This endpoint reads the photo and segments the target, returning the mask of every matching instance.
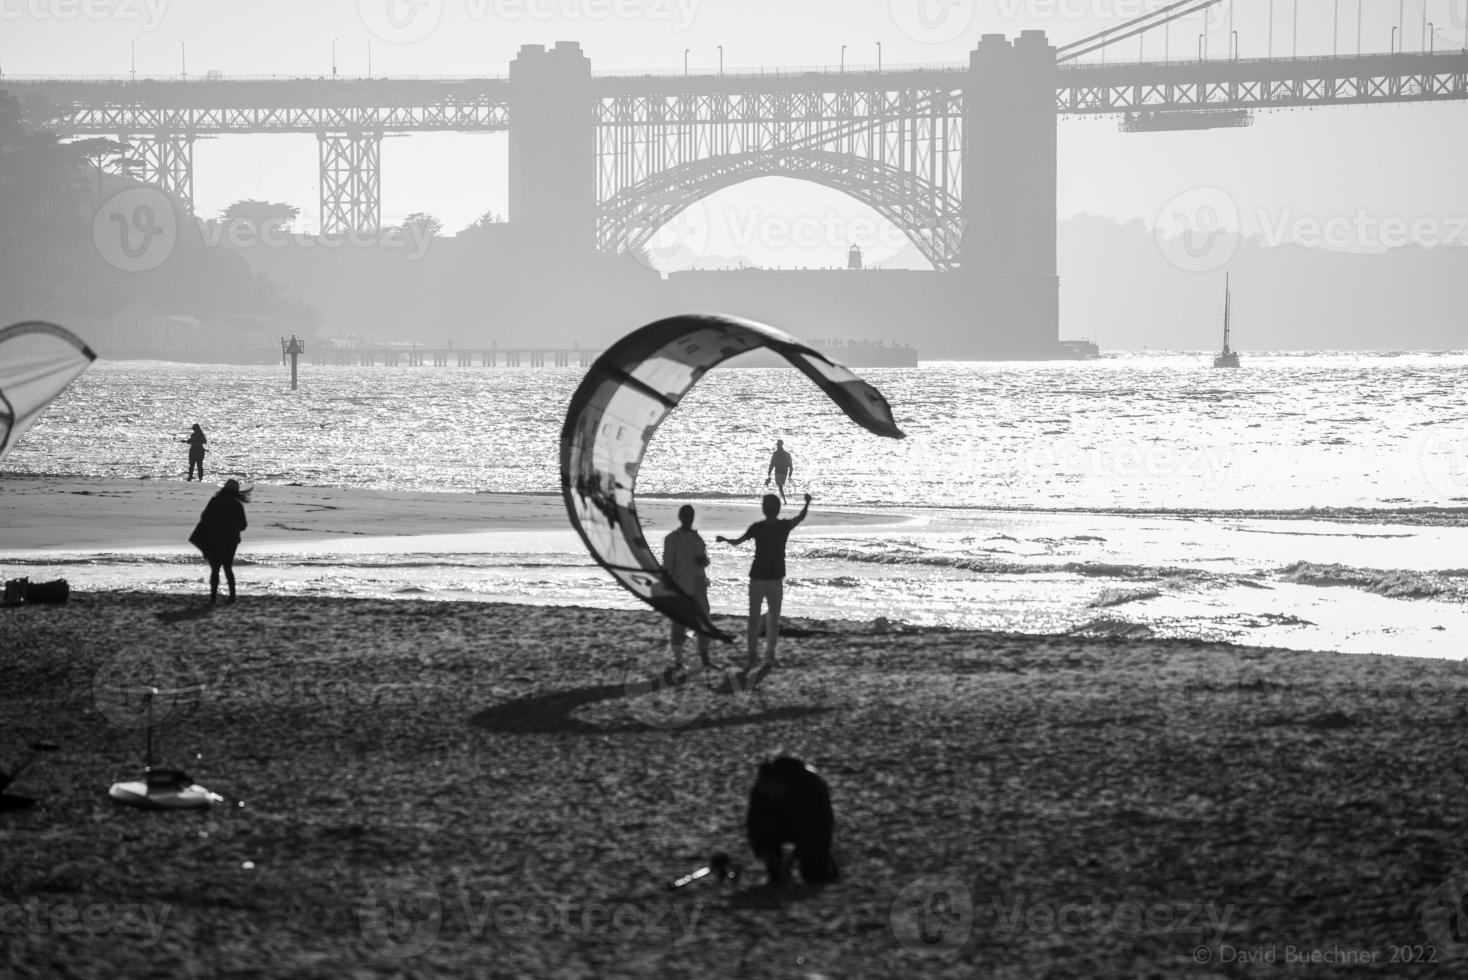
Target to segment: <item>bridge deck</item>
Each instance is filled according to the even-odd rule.
[[[52,128],[65,135],[115,135],[126,132],[275,133],[364,129],[385,132],[446,131],[479,132],[509,129],[512,83],[504,77],[434,78],[85,79],[9,77],[0,84],[58,109]],[[1123,113],[1138,109],[1259,108],[1468,98],[1468,50],[1327,57],[1064,64],[1056,66],[1057,114]],[[966,66],[937,65],[917,68],[747,72],[719,74],[593,76],[591,89],[598,100],[653,97],[678,102],[691,97],[723,104],[767,93],[868,93],[947,89],[957,94],[952,111],[961,111],[961,95],[969,74]],[[715,114],[694,113],[690,122],[745,121]]]

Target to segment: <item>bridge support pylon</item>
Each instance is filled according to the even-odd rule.
[[[973,291],[972,306],[979,311],[975,342],[985,355],[1020,356],[1051,351],[1059,340],[1059,285],[1056,256],[1057,234],[1058,139],[1055,94],[1059,78],[1055,50],[1043,31],[1025,31],[1012,43],[1002,34],[985,35],[972,55],[965,97],[967,146],[964,160],[962,273]]]
[[[318,132],[320,168],[320,209],[322,234],[339,234],[351,231],[371,231],[381,227],[381,202],[380,153],[382,133],[358,130],[346,132]]]
[[[560,256],[590,255],[595,250],[598,213],[595,98],[591,83],[591,63],[576,42],[560,42],[548,50],[542,45],[524,45],[510,66],[510,110],[513,123],[508,136],[509,219],[521,242]]]
[[[193,165],[193,144],[196,137],[193,133],[159,131],[148,134],[120,134],[119,140],[131,145],[133,158],[140,164],[135,174],[140,181],[157,186],[166,193],[182,202],[187,213],[192,213]]]

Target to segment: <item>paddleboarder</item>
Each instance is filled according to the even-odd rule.
[[[189,446],[188,458],[189,462],[189,470],[186,482],[192,481],[196,467],[200,483],[204,480],[203,464],[205,455],[207,439],[199,424],[195,423],[189,436],[181,441],[186,442]]]
[[[784,486],[786,482],[793,474],[793,459],[783,446],[783,440],[778,440],[767,471],[766,488],[770,485],[772,474],[776,483],[781,501],[786,502]]]

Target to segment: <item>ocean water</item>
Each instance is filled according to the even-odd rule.
[[[879,526],[803,528],[791,539],[788,614],[1102,636],[1179,636],[1315,649],[1464,657],[1468,638],[1468,353],[1250,355],[1239,372],[1213,371],[1207,354],[1140,353],[1076,363],[1011,364],[942,363],[861,373],[885,392],[909,438],[883,441],[850,424],[798,371],[715,370],[662,426],[643,464],[639,494],[756,501],[774,439],[783,438],[796,459],[796,491],[811,491],[820,507],[867,511],[884,518]],[[176,479],[185,464],[180,440],[195,420],[209,433],[211,479],[425,491],[558,493],[559,430],[579,369],[308,367],[292,393],[286,368],[103,362],[76,381],[3,462],[5,473]],[[311,545],[278,551],[245,546],[241,576],[256,592],[498,599],[620,607],[636,605],[591,561],[571,530]],[[58,569],[80,586],[197,588],[199,568],[178,552],[3,556],[35,577]],[[714,550],[715,611],[741,612],[748,556]]]

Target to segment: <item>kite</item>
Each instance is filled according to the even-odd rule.
[[[44,322],[23,322],[0,330],[0,457],[6,453],[53,399],[94,361],[97,355],[78,338],[63,328]]]
[[[733,638],[719,629],[688,595],[666,574],[645,539],[635,511],[634,491],[641,460],[659,425],[706,372],[727,359],[758,348],[767,348],[782,356],[819,386],[853,421],[881,437],[904,438],[883,395],[854,374],[787,334],[757,322],[727,317],[686,315],[658,321],[623,337],[596,360],[571,399],[561,438],[562,491],[570,520],[596,562],[636,596],[671,619],[705,635],[728,642]]]

